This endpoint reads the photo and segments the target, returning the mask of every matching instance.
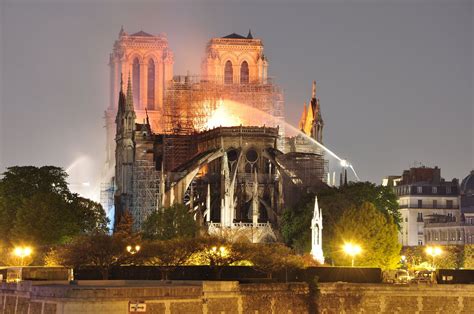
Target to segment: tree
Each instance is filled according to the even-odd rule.
[[[350,265],[350,258],[343,252],[341,248],[345,242],[351,242],[360,245],[362,249],[361,254],[356,257],[356,265],[361,266],[380,267],[386,269],[396,268],[400,258],[400,250],[401,246],[398,242],[398,230],[392,218],[384,215],[371,203],[366,202],[358,207],[353,207],[345,211],[334,227],[334,236],[330,241],[330,254],[337,265]]]
[[[12,244],[18,241],[33,244],[36,246],[47,245],[64,242],[70,237],[78,232],[74,216],[67,203],[59,195],[42,192],[35,194],[29,198],[25,199],[23,203],[17,210],[12,229],[10,231]]]
[[[292,208],[285,210],[282,216],[282,225],[281,232],[286,244],[290,246],[300,253],[309,252],[311,249],[311,222],[313,214],[314,204],[314,195],[308,194],[302,199]]]
[[[323,249],[328,261],[331,261],[329,241],[336,236],[333,228],[344,212],[353,207],[359,207],[365,202],[373,203],[379,212],[388,218],[390,217],[396,223],[400,221],[400,216],[396,196],[390,188],[379,186],[369,182],[359,182],[357,183],[350,183],[346,186],[342,186],[339,188],[329,188],[319,191],[317,195],[319,204],[323,214]],[[311,248],[311,231],[310,229],[314,206],[314,194],[307,194],[297,205],[284,211],[282,219],[282,235],[287,245],[289,245],[299,253],[309,252]]]
[[[346,198],[350,200],[353,205],[358,206],[362,205],[365,202],[371,202],[380,212],[393,219],[398,228],[400,228],[401,218],[399,211],[399,205],[396,196],[391,188],[386,186],[378,185],[368,182],[352,182],[345,186],[340,187],[340,193],[344,194]]]
[[[198,231],[198,225],[186,206],[182,204],[174,204],[172,206],[150,214],[143,226],[143,235],[144,239],[153,240],[167,240],[182,237],[186,238],[195,237]]]
[[[62,243],[76,234],[102,230],[106,230],[107,219],[101,205],[71,193],[68,188],[66,180],[67,176],[66,172],[60,168],[51,166],[37,167],[26,166],[22,167],[9,167],[0,180],[0,237],[5,245],[23,242],[36,245],[46,245]]]
[[[195,238],[176,238],[175,239],[160,241],[146,242],[143,246],[141,251],[137,254],[137,258],[142,261],[145,265],[160,266],[160,270],[163,280],[168,280],[169,274],[173,269],[186,263],[192,255],[201,250],[201,245]]]
[[[464,268],[469,269],[474,269],[474,245],[472,244],[466,244],[464,247]]]
[[[65,197],[69,194],[66,181],[67,174],[61,168],[50,166],[39,167],[27,166],[20,167],[16,166],[7,168],[7,171],[3,173],[3,177],[0,181],[0,239],[10,239],[10,232],[16,218],[16,211],[22,206],[24,201],[37,193],[53,194]]]
[[[54,261],[60,265],[75,268],[79,268],[85,266],[95,266],[100,269],[103,279],[108,279],[109,271],[112,266],[119,265],[128,258],[127,253],[125,249],[126,245],[121,238],[102,233],[80,235],[69,243],[61,246],[51,252],[48,257],[49,261]]]
[[[108,225],[109,221],[103,208],[101,204],[80,196],[74,193],[71,200],[70,205],[73,209],[75,215],[75,219],[81,232],[90,233],[101,232],[103,233],[108,232]]]
[[[273,273],[283,270],[294,269],[303,267],[303,259],[299,256],[294,254],[292,250],[283,244],[279,243],[271,243],[267,244],[253,244],[253,248],[250,252],[249,259],[254,268],[263,272],[271,279]]]
[[[200,242],[201,250],[199,254],[198,260],[200,260],[202,264],[208,265],[216,272],[216,279],[220,279],[222,273],[223,267],[232,265],[249,259],[253,248],[251,243],[243,242],[230,242],[223,238],[213,237],[207,237],[203,238],[200,238]]]

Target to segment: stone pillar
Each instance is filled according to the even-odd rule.
[[[261,57],[260,57],[257,62],[257,69],[258,81],[261,83],[263,83],[263,62]]]
[[[138,107],[139,108],[143,110],[147,107],[147,83],[148,65],[145,60],[141,60],[143,61],[140,61],[140,92],[139,96],[140,98],[140,103]]]
[[[233,64],[233,83],[236,84],[240,84],[240,65],[236,64]]]
[[[164,97],[164,72],[163,59],[159,59],[155,65],[155,108],[159,108],[163,109]]]
[[[267,82],[267,74],[268,66],[268,62],[265,60],[263,63],[263,83],[266,84]]]

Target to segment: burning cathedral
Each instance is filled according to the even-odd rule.
[[[220,234],[231,238],[246,237],[253,242],[270,242],[279,240],[279,221],[284,208],[293,205],[302,193],[315,192],[326,185],[328,166],[322,151],[313,141],[322,143],[324,126],[314,81],[310,103],[304,107],[299,127],[300,133],[290,136],[284,121],[284,101],[283,92],[268,75],[269,62],[265,54],[262,40],[253,37],[250,31],[247,36],[236,34],[211,39],[207,44],[200,75],[173,75],[174,58],[165,35],[155,36],[142,31],[130,35],[122,29],[110,55],[110,103],[105,113],[107,136],[106,182],[103,186],[102,201],[106,207],[115,207],[115,223],[127,211],[133,216],[135,229],[139,229],[150,213],[165,209],[175,203],[186,204],[191,215],[212,234]]]

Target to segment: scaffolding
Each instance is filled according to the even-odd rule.
[[[284,103],[283,94],[280,88],[274,84],[272,80],[268,79],[264,82],[244,84],[222,84],[218,78],[214,77],[210,79],[202,76],[191,76],[175,76],[173,81],[169,82],[165,95],[164,118],[164,132],[175,134],[190,134],[194,132],[202,131],[207,128],[207,122],[213,112],[218,106],[220,100],[226,99],[245,104],[266,114],[262,119],[261,125],[274,126],[279,125],[282,133],[283,131],[284,113]],[[279,134],[283,137],[283,133]]]
[[[160,184],[160,178],[161,172],[156,170],[154,162],[149,160],[135,160],[133,167],[133,181],[132,183],[133,193],[131,211],[134,218],[134,229],[137,230],[142,226],[148,216],[153,212],[157,210],[157,206]]]
[[[107,215],[107,217],[113,217],[114,211],[114,197],[115,189],[113,179],[111,179],[110,182],[105,182],[101,183],[100,194],[100,203],[102,206]]]

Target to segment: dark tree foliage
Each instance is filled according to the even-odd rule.
[[[50,252],[50,256],[54,256],[55,264],[69,267],[78,268],[86,266],[95,266],[100,269],[103,279],[108,279],[109,271],[112,266],[119,265],[127,260],[130,256],[126,249],[126,244],[122,238],[112,235],[101,233],[96,233],[92,234],[86,234],[76,237],[70,242],[60,246]]]
[[[80,233],[98,231],[103,232],[107,230],[107,220],[105,212],[99,204],[71,193],[68,188],[66,180],[67,174],[62,168],[51,166],[38,167],[28,166],[15,166],[7,169],[0,181],[0,239],[7,245],[19,243],[26,243],[37,246],[61,243]]]
[[[375,208],[399,226],[400,218],[396,196],[390,188],[376,185],[369,182],[359,182],[357,183],[350,183],[346,186],[338,188],[329,188],[322,190],[317,194],[319,206],[323,214],[323,247],[327,261],[331,262],[329,242],[335,236],[334,231],[334,227],[346,210],[355,207],[360,207],[363,203],[368,202],[374,204]],[[295,207],[285,210],[282,219],[282,234],[286,243],[295,249],[299,253],[309,252],[311,247],[311,232],[310,228],[314,205],[314,195],[308,194]]]
[[[186,206],[181,204],[175,204],[170,207],[164,209],[153,213],[148,217],[143,226],[143,238],[150,240],[167,240],[175,238],[184,238],[195,237],[198,231],[198,225]]]

